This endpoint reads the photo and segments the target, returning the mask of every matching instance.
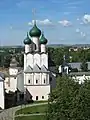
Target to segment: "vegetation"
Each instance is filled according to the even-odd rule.
[[[37,105],[39,106],[34,106],[21,109],[17,111],[16,110],[16,115],[21,114],[28,114],[41,113],[46,113],[47,109],[47,105]]]
[[[57,85],[55,89],[51,92],[49,101],[48,108],[47,120],[90,120],[90,80],[84,80],[86,81],[82,84],[78,84],[80,83],[76,82],[70,78],[66,77],[58,77],[57,81]]]
[[[66,62],[82,62],[85,58],[85,61],[90,61],[90,49],[85,50],[81,49],[80,49],[77,51],[72,51],[74,50],[69,51],[69,48],[71,47],[48,47],[47,52],[48,50],[49,56],[49,65],[54,65],[58,67],[61,63],[62,65],[63,59],[63,55],[66,55]],[[23,55],[24,51],[24,47],[19,47],[21,48],[17,47],[19,48],[0,48],[0,67],[8,68],[10,63],[11,57],[14,55],[19,63],[19,66],[23,67],[23,60],[24,56]]]
[[[81,70],[84,72],[88,71],[88,65],[84,59],[81,65]]]
[[[28,116],[16,117],[15,120],[46,120],[45,116],[43,115],[39,115],[37,116]]]

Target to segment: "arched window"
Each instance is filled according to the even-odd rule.
[[[46,81],[44,77],[44,79],[44,84]]]

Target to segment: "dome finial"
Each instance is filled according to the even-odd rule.
[[[28,36],[28,31],[27,33],[27,38]]]
[[[35,22],[33,22],[35,26],[36,24],[35,15],[36,11],[35,7],[33,10],[32,8],[33,17],[33,21]]]

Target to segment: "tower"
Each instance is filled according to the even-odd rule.
[[[32,99],[33,100],[46,100],[48,99],[48,95],[50,92],[49,74],[48,65],[48,54],[46,50],[46,47],[47,39],[45,38],[43,32],[41,35],[41,30],[37,27],[36,22],[35,20],[34,23],[34,24],[31,30],[29,31],[28,40],[29,41],[31,40],[28,45],[28,47],[26,47],[26,43],[28,43],[28,42],[25,42],[26,40],[24,42],[26,48],[28,48],[25,52],[24,55],[24,83],[25,91],[25,95],[27,99],[28,100]],[[29,47],[30,48],[29,44],[32,46],[30,51]],[[26,52],[27,51],[29,52]]]

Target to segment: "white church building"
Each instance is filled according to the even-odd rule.
[[[4,77],[3,73],[0,73],[0,109],[4,109],[5,105],[4,104]]]
[[[34,22],[34,25],[32,29],[30,31],[28,36],[28,32],[27,34],[27,38],[24,41],[25,46],[24,61],[24,82],[25,92],[30,94],[25,94],[27,95],[26,98],[29,97],[28,99],[39,100],[48,100],[48,96],[50,92],[50,81],[49,77],[50,79],[49,72],[50,74],[48,67],[48,55],[46,47],[47,41],[46,37],[45,39],[43,32],[42,34],[38,27],[37,29],[36,22]],[[31,35],[31,40],[30,38]]]
[[[24,38],[24,49],[25,47],[24,56],[24,67],[22,71],[21,68],[18,68],[16,63],[15,58],[12,59],[9,70],[10,77],[7,77],[5,80],[5,88],[6,88],[8,92],[9,90],[14,92],[18,89],[20,91],[24,93],[24,99],[27,100],[48,100],[48,97],[51,90],[55,85],[56,84],[55,79],[56,75],[49,70],[48,59],[48,54],[46,46],[47,42],[48,42],[44,35],[38,27],[37,28],[36,21],[34,21],[34,25],[32,29],[27,33],[27,36],[25,40]],[[18,99],[19,101],[19,98]]]

